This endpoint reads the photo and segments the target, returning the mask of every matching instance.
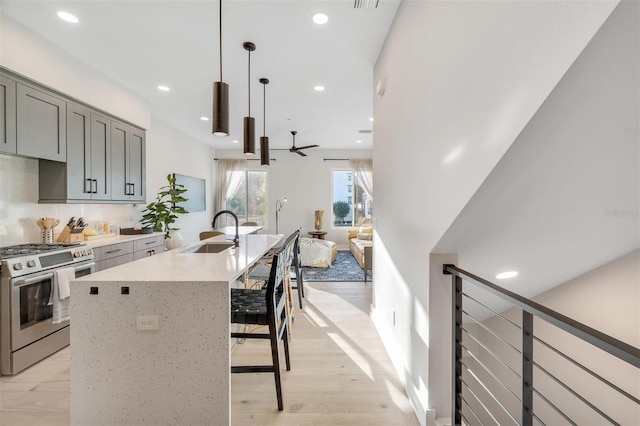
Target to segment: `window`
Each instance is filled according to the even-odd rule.
[[[361,186],[352,170],[334,170],[332,174],[333,196],[332,210],[333,216],[333,223],[334,227],[345,227],[358,226],[366,223],[370,223],[372,211],[372,204],[371,200]]]
[[[267,183],[267,171],[244,170],[246,171],[233,172],[240,175],[237,185],[237,189],[231,197],[226,199],[226,208],[234,212],[238,217],[239,223],[248,222],[257,222],[263,225],[268,222]]]

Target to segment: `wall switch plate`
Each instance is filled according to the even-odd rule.
[[[137,330],[150,331],[159,329],[159,319],[158,315],[146,315],[144,316],[137,316]]]

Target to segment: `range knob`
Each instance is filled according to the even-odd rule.
[[[82,254],[78,251],[74,252],[73,256],[76,258],[80,257],[81,255]]]
[[[21,270],[23,269],[23,265],[21,263],[17,263],[13,265],[13,269],[16,270]]]
[[[36,264],[35,260],[28,260],[27,262],[27,266],[30,267],[35,267],[36,265]]]

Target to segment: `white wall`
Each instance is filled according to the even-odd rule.
[[[610,12],[616,2],[437,2],[403,1],[375,68],[374,82],[385,81],[387,91],[374,99],[374,179],[376,203],[376,225],[374,259],[375,307],[373,318],[422,423],[426,422],[425,411],[431,404],[430,393],[439,391],[437,387],[429,389],[429,328],[440,327],[440,319],[429,316],[430,303],[447,303],[429,299],[429,253]],[[438,417],[449,417],[448,406],[438,407]]]
[[[177,227],[185,243],[197,241],[199,232],[210,229],[213,215],[213,189],[214,149],[184,134],[162,122],[152,119],[151,128],[147,133],[147,169],[146,173],[147,197],[147,202],[154,201],[157,193],[162,187],[167,185],[166,175],[172,173],[177,173],[188,176],[206,179],[206,212],[191,212],[185,215],[180,215],[172,227]],[[145,206],[137,206],[137,219],[141,218],[141,211]],[[184,197],[189,198],[188,191]]]
[[[150,124],[150,116],[148,102],[79,60],[73,57],[63,50],[31,32],[26,28],[0,13],[0,65],[47,86],[143,128],[148,129]]]
[[[371,158],[371,149],[339,150],[314,149],[306,150],[308,157],[303,157],[285,150],[271,150],[270,158],[275,159],[269,166],[260,166],[258,161],[248,161],[248,167],[268,171],[268,191],[269,223],[264,225],[264,233],[275,233],[275,202],[287,197],[288,201],[279,213],[279,233],[286,234],[295,231],[298,227],[302,227],[302,236],[309,237],[308,232],[314,230],[314,210],[325,210],[323,230],[327,231],[326,240],[334,241],[342,249],[348,249],[347,228],[332,228],[332,205],[332,169],[350,169],[348,161],[324,161],[325,158],[340,159]],[[216,158],[243,158],[240,150],[219,150],[216,151]],[[374,197],[374,216],[376,207]]]
[[[540,295],[532,300],[538,303],[635,347],[640,347],[640,250],[635,250],[623,256]],[[620,424],[638,424],[640,420],[640,407],[601,383],[537,342],[534,346],[534,360],[592,403]],[[542,320],[534,320],[534,335],[538,337],[626,391],[637,396],[640,392],[640,373],[638,369],[566,333]],[[534,387],[540,391],[577,424],[605,424],[602,418],[559,387],[538,369],[534,368]],[[493,350],[496,355],[516,371],[520,371],[521,359],[516,352],[499,343],[487,332],[472,324],[464,324],[473,335]],[[507,384],[516,395],[520,395],[520,382],[481,348],[472,351],[500,379]],[[468,364],[494,394],[501,396],[501,400],[512,413],[518,413],[519,405],[505,392],[472,359],[465,359]],[[520,331],[496,316],[483,322],[489,328],[519,348],[521,339]],[[534,402],[535,413],[547,424],[566,423],[551,408],[537,398]],[[512,308],[501,314],[517,324],[521,323],[521,309]],[[509,423],[508,419],[496,405],[489,404],[493,413],[503,423]],[[484,423],[488,419],[477,405],[473,407]],[[466,375],[466,380],[478,394],[480,388]],[[464,336],[463,341],[468,347],[471,340]]]
[[[165,185],[167,173],[178,173],[207,179],[207,188],[212,188],[213,149],[193,139],[158,121],[151,122],[147,101],[136,96],[118,84],[6,17],[0,14],[0,37],[2,44],[0,51],[0,64],[11,70],[144,128],[151,128],[147,133],[147,201],[153,200],[159,187]],[[107,221],[121,227],[130,227],[139,222],[144,205],[104,204],[38,204],[38,160],[0,154],[0,246],[40,241],[40,232],[35,222],[38,218],[46,216],[59,218],[63,224],[71,216],[81,216],[88,220],[91,227],[98,221]],[[197,240],[197,234],[200,230],[209,228],[212,207],[210,202],[207,212],[189,214],[180,218],[176,224],[180,229],[185,241]]]

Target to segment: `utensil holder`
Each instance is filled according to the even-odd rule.
[[[41,232],[41,242],[47,244],[53,243],[54,241],[54,234],[53,229],[42,229]]]

